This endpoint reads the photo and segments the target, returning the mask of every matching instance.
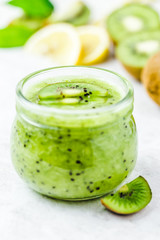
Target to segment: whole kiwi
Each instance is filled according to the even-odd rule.
[[[147,92],[152,99],[159,105],[160,105],[160,52],[157,53],[149,59],[143,70],[141,77],[141,79],[143,83],[145,88],[146,88]]]

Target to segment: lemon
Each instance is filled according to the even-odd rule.
[[[81,55],[82,48],[78,33],[72,25],[64,23],[60,23],[62,24],[55,24],[45,27],[34,34],[28,41],[25,46],[25,49],[29,52],[38,55],[40,55],[48,57],[53,60],[53,62],[57,65],[74,65],[78,62]]]
[[[90,25],[85,25],[87,26],[78,27],[77,30],[78,31],[81,42],[82,43],[83,53],[78,63],[81,64],[87,65],[99,63],[104,61],[107,57],[109,53],[110,41],[109,37],[105,29],[106,28],[104,28],[100,26]]]

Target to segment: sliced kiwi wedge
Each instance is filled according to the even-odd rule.
[[[135,179],[129,183],[121,187],[117,192],[108,194],[108,195],[101,199],[101,203],[109,210],[117,214],[125,215],[135,213],[139,211],[149,204],[148,203],[152,200],[152,193],[149,185],[147,181],[141,176],[140,176]]]
[[[74,26],[78,26],[83,25],[88,23],[90,15],[90,10],[85,3],[81,1],[77,1],[73,3],[72,4],[72,5],[67,8],[66,11],[61,14],[56,14],[55,12],[51,18],[53,22],[67,22],[73,24]]]
[[[87,98],[79,98],[74,97],[70,98],[57,99],[51,100],[40,100],[39,103],[41,105],[51,106],[58,105],[71,105],[69,106],[74,105],[79,104],[79,103],[84,105],[88,104],[90,105],[95,103],[98,104],[104,104],[106,102],[106,98],[100,97],[93,98],[93,96],[91,99],[87,100]]]
[[[48,85],[44,87],[39,91],[37,95],[38,99],[38,104],[43,105],[53,106],[54,105],[63,105],[88,104],[94,105],[96,102],[96,105],[105,103],[108,99],[108,98],[112,97],[108,90],[96,85],[88,83],[81,83],[59,82],[61,83],[56,83]]]
[[[25,27],[31,30],[36,31],[41,28],[45,26],[45,21],[44,19],[34,18],[30,18],[24,15],[23,16],[16,18],[10,22],[9,26],[24,27]]]
[[[78,15],[74,18],[68,21],[66,21],[74,25],[75,26],[79,26],[87,24],[89,22],[90,14],[90,9],[86,6],[84,6],[83,9],[79,15]]]
[[[157,31],[147,31],[139,33],[136,34],[127,38],[120,43],[116,49],[116,56],[128,71],[130,73],[135,77],[140,80],[140,78],[142,70],[150,57],[154,55],[156,52],[160,51],[160,30],[155,30]]]
[[[106,22],[108,31],[113,42],[117,44],[118,43],[122,40],[123,40],[128,36],[129,36],[138,32],[156,29],[160,28],[160,21],[158,13],[153,9],[150,6],[139,3],[130,3],[116,10],[108,16],[107,20]]]

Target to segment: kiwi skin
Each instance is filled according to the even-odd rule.
[[[128,215],[133,214],[141,210],[147,206],[150,202],[152,198],[152,192],[148,183],[142,176],[139,176],[131,182],[122,186],[115,194],[119,193],[124,195],[129,193],[129,197],[130,195],[130,193],[134,192],[135,189],[129,186],[134,186],[133,183],[137,182],[142,183],[142,181],[146,189],[145,190],[147,193],[146,197],[147,201],[145,201],[145,203],[139,207],[139,209],[130,209],[122,210],[120,207],[119,211],[115,206],[115,208],[113,207],[112,200],[110,202],[110,198],[108,202],[106,202],[105,197],[101,199],[102,206],[103,204],[107,210],[108,210],[116,214],[121,215]],[[113,196],[114,194],[110,193],[109,195]],[[132,201],[129,203],[132,204]],[[123,201],[128,201],[126,200],[125,200]],[[141,185],[140,188],[141,190]],[[110,205],[111,203],[111,207]]]
[[[152,99],[155,102],[160,106],[160,52],[157,53],[149,59],[142,72],[141,79],[142,82],[144,86],[147,91],[148,94]]]
[[[139,81],[141,81],[141,76],[143,68],[140,68],[136,67],[138,68],[129,66],[123,64],[124,68],[135,78]]]

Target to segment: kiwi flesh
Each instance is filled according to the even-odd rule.
[[[22,16],[14,19],[14,21],[13,19],[9,25],[10,26],[23,27],[27,28],[31,30],[33,30],[33,32],[38,30],[46,25],[45,22],[45,20],[43,19],[30,18],[24,15]]]
[[[104,97],[109,95],[109,92],[106,90],[98,86],[95,87],[94,85],[87,83],[56,83],[48,85],[40,90],[38,95],[40,99],[54,99],[72,97],[78,97],[83,96],[83,97],[91,95],[94,95],[94,97]]]
[[[61,105],[72,105],[79,104],[84,105],[89,104],[91,105],[96,103],[101,104],[105,103],[111,96],[108,90],[102,88],[89,83],[71,83],[59,82],[61,83],[56,83],[48,85],[44,87],[39,91],[37,96],[38,102],[38,104],[52,106],[56,104]]]
[[[109,210],[117,214],[124,215],[132,214],[139,211],[145,207],[150,202],[152,197],[152,193],[149,185],[147,181],[141,176],[137,177],[137,178],[121,187],[117,192],[108,194],[108,195],[101,199],[101,203]]]
[[[56,22],[65,22],[75,25],[73,26],[78,26],[87,24],[89,20],[90,14],[90,10],[86,4],[85,4],[81,1],[77,1],[74,3],[66,9],[66,11],[62,14],[61,15],[54,13],[52,17],[50,18],[51,22],[55,23]]]
[[[79,26],[87,24],[89,21],[90,15],[90,11],[88,7],[86,6],[84,6],[83,9],[79,15],[69,21],[66,21],[74,25],[75,26]]]
[[[146,31],[132,35],[121,42],[116,48],[116,55],[117,57],[124,66],[129,73],[139,80],[142,72],[142,70],[150,57],[154,55],[156,52],[160,51],[160,30],[155,30],[153,31]]]
[[[118,43],[122,40],[131,35],[142,31],[154,30],[160,28],[160,19],[158,13],[153,9],[150,6],[139,3],[130,3],[116,10],[108,16],[107,20],[106,21],[107,29],[113,42],[117,44]]]
[[[160,52],[157,53],[149,59],[142,72],[142,74],[141,78],[145,88],[146,88],[147,92],[154,102],[155,101],[160,107]]]

